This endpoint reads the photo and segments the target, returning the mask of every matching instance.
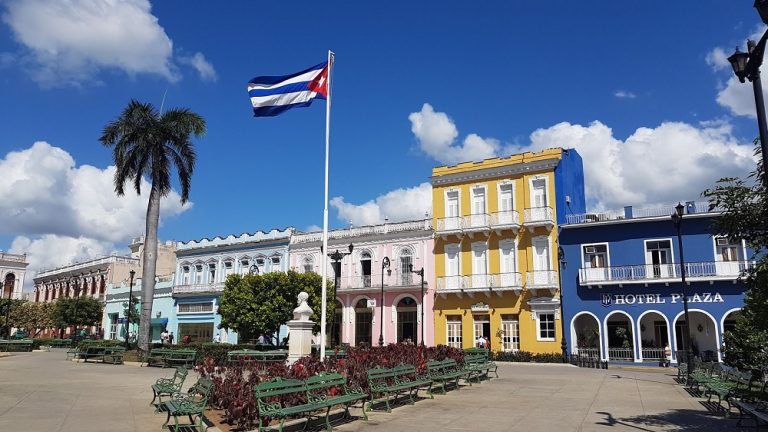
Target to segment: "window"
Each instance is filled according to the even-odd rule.
[[[513,273],[517,271],[515,258],[515,245],[514,241],[508,240],[499,240],[500,258],[500,268],[502,274]]]
[[[501,325],[502,335],[502,351],[518,351],[520,346],[519,331],[519,323],[516,315],[502,315],[502,321]]]
[[[277,272],[281,271],[280,262],[281,264],[281,258],[276,256],[277,257],[271,257],[271,272]]]
[[[247,259],[241,259],[240,262],[240,274],[247,274],[249,271],[250,261]]]
[[[362,278],[362,287],[371,287],[372,269],[372,258],[369,252],[366,251],[361,253],[360,257],[360,261]],[[338,267],[338,271],[334,269],[336,277],[339,277],[341,262],[336,263]]]
[[[456,289],[460,288],[460,282],[461,278],[460,273],[460,267],[459,252],[460,248],[459,244],[447,244],[444,246],[445,258],[445,289]]]
[[[609,273],[607,268],[608,264],[608,252],[606,244],[597,244],[593,245],[582,245],[584,277],[587,281],[601,281],[609,279]]]
[[[117,339],[118,317],[118,313],[111,313],[113,314],[109,314],[110,319],[110,323],[109,340],[113,340]]]
[[[538,208],[547,207],[548,203],[546,187],[546,179],[536,179],[531,182],[531,203],[534,208]]]
[[[537,313],[537,322],[539,331],[537,340],[542,341],[555,341],[555,313]]]
[[[216,282],[216,264],[212,263],[208,265],[208,283],[211,284]]]
[[[445,212],[444,229],[449,230],[461,229],[461,223],[459,203],[459,191],[450,191],[446,193]]]
[[[190,267],[188,266],[183,266],[182,269],[182,284],[187,286],[190,282]]]
[[[367,305],[368,299],[364,298],[358,301],[355,307],[355,345],[359,346],[362,344],[366,344],[370,347],[372,340],[372,326],[373,314],[371,309]]]
[[[264,274],[265,272],[265,259],[263,258],[256,258],[255,262],[258,269],[259,274]]]
[[[472,188],[472,215],[481,215],[486,213],[485,198],[485,188],[480,186]]]
[[[409,248],[403,248],[400,252],[400,258],[399,256],[400,264],[400,281],[399,285],[403,286],[412,285],[412,278],[411,267],[413,262],[411,252]]]
[[[203,266],[201,265],[196,265],[195,268],[195,284],[201,284],[202,282],[203,270]]]
[[[406,297],[397,302],[397,342],[409,341],[413,343],[417,343],[417,337],[416,333],[417,329],[417,304],[415,299],[411,297]]]
[[[457,315],[451,315],[447,317],[447,346],[455,348],[462,349],[462,320],[461,316]]]
[[[499,199],[498,208],[500,212],[510,212],[514,209],[513,202],[513,184],[509,183],[505,184],[501,184],[499,187]]]
[[[225,279],[231,274],[233,273],[233,262],[231,261],[225,261],[224,264],[224,275]]]
[[[314,265],[312,256],[308,256],[303,259],[302,266],[303,273],[310,273],[314,271]]]
[[[484,288],[490,286],[488,274],[487,251],[487,244],[483,242],[472,243],[472,277],[471,275],[472,283],[472,288]]]
[[[741,246],[738,241],[731,241],[730,239],[723,237],[716,237],[715,239],[717,250],[716,261],[728,262],[741,261],[740,252]]]
[[[184,336],[190,336],[192,343],[211,342],[213,339],[214,323],[197,323],[191,324],[181,323],[178,328],[178,340],[181,341]]]
[[[646,277],[664,278],[669,277],[674,277],[674,269],[672,263],[671,242],[667,240],[646,241],[646,263],[649,268],[646,271]]]
[[[204,302],[202,303],[182,303],[178,305],[178,313],[194,313],[213,312],[213,302]]]

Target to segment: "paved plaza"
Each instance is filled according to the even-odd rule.
[[[390,414],[378,412],[370,414],[370,422],[356,421],[338,426],[340,431],[539,431],[737,431],[736,421],[709,413],[703,399],[690,396],[682,387],[673,381],[673,369],[644,371],[623,369],[591,370],[558,365],[502,364],[499,369],[500,378],[421,401],[412,406],[400,406]],[[168,369],[67,362],[63,350],[48,352],[20,353],[0,358],[0,431],[50,432],[125,431],[136,432],[159,431],[165,416],[152,413],[150,384],[156,379],[172,372]],[[359,414],[359,410],[352,409],[353,416]]]

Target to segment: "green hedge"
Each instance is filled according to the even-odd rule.
[[[524,351],[518,351],[516,352],[495,352],[491,353],[492,359],[496,361],[515,362],[553,363],[565,363],[562,354],[558,353],[545,353],[541,354]]]

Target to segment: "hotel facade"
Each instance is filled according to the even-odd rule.
[[[489,338],[492,351],[527,351],[537,353],[561,352],[561,326],[558,272],[558,224],[565,222],[566,213],[584,213],[585,207],[583,170],[581,156],[574,150],[556,148],[534,153],[528,152],[507,157],[434,168],[432,173],[435,279],[436,294],[434,306],[434,343],[461,348],[473,347],[478,338]]]

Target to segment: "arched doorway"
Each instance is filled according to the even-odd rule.
[[[330,331],[331,345],[333,347],[339,346],[341,342],[341,330],[343,319],[343,305],[338,299],[335,301],[334,318]]]
[[[640,356],[641,360],[647,360],[656,361],[666,358],[665,352],[665,348],[669,343],[669,331],[666,317],[658,311],[648,311],[641,315],[638,321],[638,340],[640,344]]]
[[[700,310],[689,310],[689,314],[691,322],[690,330],[686,323],[684,313],[680,312],[676,318],[675,323],[675,340],[676,350],[680,351],[688,346],[692,354],[702,359],[702,361],[720,361],[719,344],[719,332],[714,318],[707,312]]]
[[[407,341],[413,343],[417,343],[417,329],[418,325],[417,314],[417,301],[412,297],[408,296],[400,299],[396,305],[397,319],[397,342],[403,342]]]
[[[628,314],[620,311],[616,311],[607,316],[605,320],[605,332],[606,330],[605,340],[607,348],[607,359],[612,360],[634,361],[634,355],[635,338],[632,319]]]
[[[3,298],[10,299],[13,293],[16,279],[16,278],[14,273],[9,273],[4,277],[3,288]]]
[[[355,346],[359,346],[362,344],[366,344],[370,347],[372,340],[372,325],[373,315],[372,311],[367,304],[368,299],[362,298],[355,304]]]
[[[572,338],[573,352],[580,355],[592,358],[602,358],[600,347],[600,332],[599,323],[596,317],[589,313],[582,312],[572,319]]]

